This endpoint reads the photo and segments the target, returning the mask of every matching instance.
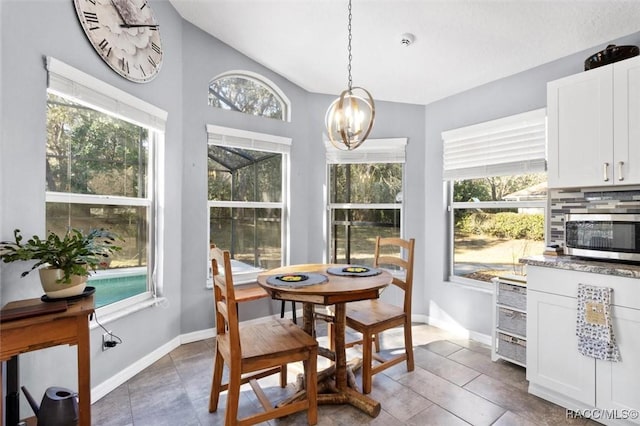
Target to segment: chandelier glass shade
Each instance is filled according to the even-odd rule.
[[[352,86],[351,65],[352,56],[351,51],[351,21],[352,17],[351,8],[351,0],[349,0],[348,29],[348,87],[328,108],[325,118],[325,125],[330,141],[336,148],[344,150],[353,150],[361,145],[369,135],[373,127],[375,116],[375,105],[371,95],[365,88]]]
[[[333,101],[328,110],[325,118],[328,135],[333,145],[339,149],[353,150],[362,144],[369,135],[373,127],[375,112],[374,102],[370,94],[366,89],[359,87],[353,87],[342,92],[339,98]]]

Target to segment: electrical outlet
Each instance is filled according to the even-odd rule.
[[[116,346],[116,342],[113,337],[112,332],[107,332],[109,333],[104,333],[102,336],[102,350],[105,351]]]

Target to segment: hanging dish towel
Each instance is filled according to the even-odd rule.
[[[578,337],[578,349],[581,354],[602,360],[611,361],[619,361],[620,357],[618,347],[615,340],[611,318],[611,307],[610,309],[612,290],[611,288],[579,284],[578,287],[578,301],[576,333]]]

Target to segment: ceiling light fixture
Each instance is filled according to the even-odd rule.
[[[352,58],[351,48],[352,34],[352,11],[351,0],[349,0],[348,11],[348,86],[330,106],[325,117],[326,128],[331,142],[336,148],[344,150],[354,150],[365,141],[372,129],[375,116],[375,105],[371,95],[365,88],[352,86],[351,64]]]

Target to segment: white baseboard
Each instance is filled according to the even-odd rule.
[[[469,331],[469,339],[486,345],[488,346],[492,346],[492,340],[491,336],[473,331]]]
[[[94,403],[148,367],[181,345],[181,336],[178,336],[145,356],[141,358],[115,375],[96,386],[91,389],[91,403]]]
[[[209,329],[201,330],[185,334],[179,335],[180,344],[186,344],[208,339],[216,337],[216,333],[214,328]]]
[[[433,326],[455,334],[460,336],[460,338],[472,340],[491,346],[491,336],[470,330],[467,329],[454,322],[445,320],[439,318],[431,317],[427,317],[426,323]]]

